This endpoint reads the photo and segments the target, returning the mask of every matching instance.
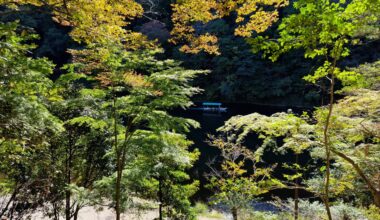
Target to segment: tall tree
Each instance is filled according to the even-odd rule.
[[[21,210],[15,210],[18,203],[26,205],[31,201],[34,204],[29,204],[29,208],[35,208],[35,205],[43,202],[44,198],[49,188],[49,178],[47,174],[51,172],[46,163],[47,149],[50,145],[49,141],[50,137],[55,135],[63,130],[60,120],[53,116],[47,108],[48,103],[57,98],[57,94],[52,88],[52,82],[48,77],[52,72],[53,64],[46,59],[34,59],[27,56],[28,52],[35,47],[26,43],[37,36],[29,34],[27,30],[18,29],[17,23],[0,23],[0,64],[1,68],[0,75],[0,141],[1,193],[5,195],[8,200],[0,212],[0,216],[9,215],[17,215],[16,211],[23,211]],[[35,196],[32,200],[26,200],[30,196]],[[35,192],[29,196],[31,191]],[[8,193],[12,196],[7,197]]]
[[[55,82],[55,87],[62,98],[49,107],[52,113],[61,119],[64,123],[65,131],[61,133],[59,139],[54,140],[54,148],[51,149],[53,153],[61,156],[56,158],[54,163],[58,172],[66,178],[58,178],[54,185],[56,192],[64,192],[65,196],[65,219],[77,219],[79,210],[90,203],[94,205],[95,201],[85,201],[87,197],[91,196],[95,181],[108,174],[109,162],[105,156],[110,147],[109,138],[109,134],[105,133],[107,126],[106,120],[106,115],[102,113],[100,107],[102,100],[87,95],[86,80],[86,76],[73,72],[74,68],[70,64],[65,67],[67,72],[59,77]],[[52,202],[62,200],[62,194],[58,193]],[[80,193],[80,198],[74,193]]]
[[[127,188],[122,186],[125,181],[124,171],[134,160],[134,150],[144,146],[144,140],[148,141],[149,135],[157,135],[169,132],[182,132],[188,130],[188,126],[197,125],[191,120],[175,117],[168,114],[168,110],[176,108],[185,108],[191,105],[190,97],[199,91],[199,89],[191,87],[189,83],[196,75],[205,72],[185,70],[172,60],[158,61],[152,56],[157,52],[147,51],[139,51],[131,52],[111,43],[107,48],[96,47],[80,51],[72,51],[82,73],[93,74],[94,84],[97,95],[106,101],[103,105],[104,111],[108,112],[109,124],[112,128],[113,138],[113,148],[112,153],[115,164],[115,175],[100,183],[100,185],[109,181],[114,182],[114,189],[113,198],[117,219],[119,219],[128,198]]]
[[[376,25],[379,17],[379,12],[378,1],[352,1],[348,3],[344,1],[337,2],[328,0],[318,1],[302,0],[294,3],[294,7],[298,12],[284,19],[279,27],[280,37],[277,42],[271,41],[263,44],[264,50],[270,51],[274,49],[279,51],[270,57],[275,60],[279,54],[294,49],[304,49],[306,58],[322,59],[322,65],[312,74],[305,77],[305,79],[313,83],[327,79],[329,86],[328,92],[329,100],[328,111],[323,114],[324,120],[321,130],[325,151],[326,172],[323,200],[326,207],[328,218],[331,220],[331,215],[329,202],[330,180],[330,167],[332,143],[331,138],[333,134],[330,131],[334,102],[334,96],[336,80],[344,78],[348,73],[340,69],[338,65],[341,60],[349,55],[349,45],[356,42],[360,28]],[[257,43],[264,39],[264,37],[260,37],[253,40],[252,43]]]
[[[160,132],[156,132],[146,132],[145,137],[141,143],[139,149],[135,150],[136,157],[126,171],[127,186],[137,193],[139,197],[157,201],[159,204],[159,219],[169,218],[174,219],[194,219],[195,217],[191,209],[191,203],[189,199],[198,189],[198,181],[190,181],[190,177],[185,171],[192,166],[194,162],[198,157],[199,153],[198,151],[191,152],[187,149],[192,142],[187,140],[184,135],[172,131]]]

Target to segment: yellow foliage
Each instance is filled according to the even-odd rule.
[[[183,52],[196,54],[202,51],[206,51],[211,54],[214,54],[219,55],[218,47],[216,45],[218,41],[217,37],[213,35],[207,34],[203,35],[201,35],[198,37],[190,36],[192,37],[188,39],[191,41],[190,45],[184,45],[179,49]]]
[[[143,88],[152,87],[153,85],[152,83],[147,81],[144,76],[135,72],[131,71],[124,74],[124,82],[128,85],[132,87],[139,88]]]
[[[235,35],[241,36],[244,37],[251,37],[252,35],[252,31],[254,31],[257,33],[261,33],[267,30],[267,28],[271,26],[272,24],[278,20],[278,12],[276,11],[272,12],[260,11],[250,16],[250,19],[246,24],[242,25],[238,25],[240,26],[235,29]]]
[[[0,4],[4,4],[12,6],[24,5],[29,4],[37,6],[43,6],[49,9],[51,9],[54,16],[54,20],[66,26],[74,26],[71,35],[74,39],[80,42],[91,43],[118,42],[127,37],[129,33],[123,27],[129,24],[128,20],[141,16],[143,12],[141,5],[132,0],[20,0],[16,1],[0,0]]]
[[[171,32],[172,36],[171,42],[177,44],[184,43],[181,49],[182,51],[190,53],[197,53],[204,51],[210,54],[219,54],[216,36],[209,33],[205,34],[197,34],[193,26],[197,21],[204,24],[213,20],[222,18],[231,14],[231,12],[236,12],[237,14],[235,35],[245,37],[251,37],[253,32],[260,33],[268,29],[272,24],[278,20],[278,9],[287,5],[289,0],[202,0],[184,0],[172,5],[173,9],[173,14],[172,19],[174,26]]]

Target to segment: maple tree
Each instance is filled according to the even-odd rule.
[[[38,11],[40,13],[51,13],[54,20],[65,26],[72,26],[73,28],[71,35],[75,40],[89,44],[92,43],[104,43],[112,41],[117,43],[124,42],[128,47],[129,40],[134,38],[136,40],[144,38],[141,34],[124,29],[133,19],[141,16],[143,12],[141,5],[132,0],[113,1],[105,0],[88,1],[84,0],[27,0],[15,1],[1,0],[0,4],[9,6],[9,11],[0,12],[0,15],[6,13],[15,13],[13,10],[32,12],[37,9],[29,9],[27,5],[39,6]]]
[[[288,4],[288,0],[225,0],[221,1],[213,0],[182,0],[173,5],[173,12],[172,19],[174,26],[171,32],[172,36],[171,42],[178,44],[183,43],[185,44],[181,47],[181,51],[192,53],[198,53],[202,51],[212,54],[219,54],[218,46],[217,45],[218,41],[217,37],[211,33],[200,33],[195,27],[198,23],[203,24],[232,15],[234,12],[237,16],[235,20],[237,26],[235,30],[235,35],[245,37],[249,37],[253,36],[253,33],[261,33],[265,31],[275,22],[279,19],[279,8],[286,6]]]
[[[274,166],[262,167],[258,165],[261,160],[261,150],[252,151],[242,145],[242,143],[229,135],[227,130],[222,127],[219,129],[224,132],[221,136],[215,137],[210,135],[208,143],[212,146],[218,148],[221,152],[220,157],[221,161],[212,161],[208,165],[211,169],[211,173],[208,174],[210,184],[209,182],[208,187],[216,192],[211,198],[212,203],[221,203],[227,206],[231,212],[234,220],[238,220],[240,211],[249,207],[250,202],[260,195],[268,192],[273,189],[280,188],[284,186],[281,182],[274,178],[272,174]],[[216,168],[216,162],[221,162],[220,169]]]

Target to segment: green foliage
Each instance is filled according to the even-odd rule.
[[[3,195],[13,195],[8,198],[11,203],[3,203],[4,207],[0,207],[0,216],[11,215],[8,211],[17,207],[17,205],[24,205],[29,204],[30,210],[46,198],[44,197],[49,189],[49,181],[47,176],[51,171],[48,165],[49,155],[47,150],[50,144],[49,139],[64,130],[61,121],[50,113],[48,109],[49,102],[55,99],[57,95],[53,88],[53,83],[48,77],[52,72],[53,64],[45,59],[35,59],[27,56],[28,52],[35,47],[26,43],[32,39],[36,39],[36,35],[29,35],[27,30],[18,29],[17,23],[0,23],[0,64],[1,68],[0,75],[0,168],[1,184],[0,193]],[[22,216],[24,210],[15,210],[14,215]],[[30,195],[31,190],[36,193]]]
[[[238,213],[243,209],[248,208],[250,203],[257,197],[262,194],[266,193],[275,188],[280,188],[284,186],[280,181],[272,177],[272,167],[264,168],[257,167],[256,164],[260,161],[255,152],[252,152],[239,144],[220,138],[210,137],[210,145],[218,148],[221,152],[221,168],[211,168],[212,172],[209,176],[209,182],[208,187],[216,192],[215,193],[210,200],[215,204],[220,203],[227,206],[232,213]],[[253,164],[251,173],[247,172],[248,163]],[[208,166],[216,166],[216,164],[211,164]]]
[[[199,187],[199,182],[192,180],[186,171],[193,166],[199,155],[198,150],[188,150],[192,143],[184,135],[192,128],[200,126],[196,121],[171,115],[171,110],[188,108],[192,103],[190,98],[202,90],[190,86],[196,77],[207,72],[187,70],[174,60],[157,58],[163,56],[162,51],[140,34],[123,28],[133,19],[143,15],[142,7],[133,0],[115,2],[99,0],[90,3],[82,1],[50,1],[29,0],[16,2],[2,1],[2,20],[12,20],[17,16],[22,24],[43,32],[40,39],[16,22],[0,24],[0,196],[6,200],[0,208],[0,217],[21,218],[29,211],[42,207],[48,217],[58,219],[62,214],[64,201],[67,205],[66,216],[75,218],[81,208],[87,205],[108,205],[120,212],[137,203],[134,196],[156,201],[162,206],[164,217],[176,219],[194,219],[196,211],[203,208],[192,208],[190,199]],[[340,60],[352,54],[352,46],[379,39],[379,0],[331,1],[298,0],[294,2],[295,13],[284,18],[278,29],[278,40],[259,36],[249,40],[256,50],[276,61],[284,52],[304,50],[304,56],[320,66],[303,78],[313,84],[328,82],[334,85],[334,79],[338,79],[343,87],[340,91],[345,97],[330,106],[334,111],[325,107],[316,108],[312,116],[283,113],[265,116],[256,113],[232,118],[219,130],[225,137],[211,138],[211,144],[221,150],[221,164],[210,179],[209,187],[215,191],[213,202],[225,204],[234,212],[245,208],[255,198],[276,188],[287,187],[272,175],[278,164],[265,167],[263,154],[270,149],[280,153],[292,152],[298,155],[309,150],[313,159],[331,161],[330,197],[349,199],[354,198],[357,205],[380,204],[379,179],[380,156],[379,141],[379,61],[347,69]],[[264,100],[272,96],[285,103],[305,87],[299,76],[307,72],[311,63],[299,64],[298,55],[291,54],[267,71],[268,63],[251,54],[244,40],[232,35],[251,36],[251,31],[262,32],[278,19],[277,9],[286,5],[286,1],[208,1],[181,1],[174,5],[174,32],[179,41],[186,40],[188,52],[205,51],[222,54],[216,58],[201,53],[194,59],[184,58],[189,66],[207,68],[214,67],[214,76],[206,76],[213,82],[223,82],[208,93],[209,97],[226,97],[230,100]],[[359,210],[338,202],[332,205],[332,214],[341,218],[378,218],[378,210],[373,206]],[[46,54],[58,60],[59,65],[67,61],[66,55],[60,57],[71,40],[66,34],[70,29],[72,38],[84,44],[82,50],[69,50],[73,60],[62,68],[63,73],[53,83],[55,65],[46,58],[34,58]],[[328,201],[322,173],[330,171],[330,165],[320,165],[309,180],[302,182],[306,189],[320,196],[325,193]],[[297,164],[284,164],[280,167],[293,172],[282,173],[286,183],[299,181],[307,169]],[[301,217],[320,218],[324,213],[321,204],[301,203]],[[242,146],[251,133],[257,134],[260,144],[253,152]],[[277,219],[280,215],[255,212],[246,214],[247,219]],[[73,26],[65,30],[53,24],[49,16],[37,15],[34,10],[46,12],[62,25]],[[229,24],[233,10],[237,12],[237,31]],[[31,11],[33,19],[21,14],[14,17],[15,10]],[[313,100],[317,91],[304,91],[304,96]],[[217,42],[215,32],[219,35],[220,51],[215,46]],[[196,20],[208,23],[202,26],[193,25]],[[182,13],[187,8],[195,14]],[[148,9],[146,1],[138,1]],[[324,146],[327,150],[325,154],[320,151]],[[153,13],[160,10],[152,6]],[[330,93],[333,97],[334,88],[330,88]],[[40,43],[39,47],[30,42]]]
[[[366,219],[366,209],[355,207],[347,203],[343,203],[342,201],[338,201],[331,205],[331,211],[334,219]],[[322,203],[315,201],[312,202],[304,199],[299,200],[299,218],[307,220],[318,219],[325,219],[325,215],[326,215],[324,206]],[[289,199],[285,201],[278,201],[274,203],[281,210],[278,214],[278,219],[292,219],[291,215],[292,213],[292,208],[294,205],[294,199]],[[370,220],[377,218],[368,218]]]
[[[189,152],[188,147],[192,144],[183,134],[189,131],[189,128],[200,126],[195,121],[171,115],[168,111],[177,108],[187,108],[192,104],[189,97],[201,91],[189,85],[197,75],[206,72],[186,70],[173,60],[158,60],[154,57],[159,51],[144,51],[132,52],[111,44],[104,48],[98,47],[92,47],[79,51],[72,51],[74,58],[74,66],[70,68],[79,73],[85,73],[92,84],[91,88],[80,90],[81,96],[97,100],[101,103],[99,111],[105,115],[105,119],[98,118],[94,119],[87,116],[73,119],[68,123],[75,124],[87,124],[92,127],[105,129],[113,136],[109,140],[114,144],[108,155],[114,162],[114,174],[98,181],[97,186],[101,197],[111,199],[110,207],[116,207],[117,213],[132,205],[131,193],[133,192],[140,197],[158,200],[164,208],[166,216],[174,218],[191,217],[191,205],[189,198],[197,191],[198,181],[190,182],[190,178],[186,172],[198,157],[198,151]]]
[[[345,87],[342,90],[342,92],[350,93],[350,91],[355,90],[361,89],[380,90],[380,77],[379,73],[380,65],[380,61],[375,61],[377,62],[370,63],[366,63],[361,65],[356,68],[350,68],[350,72],[352,72],[357,73],[353,76],[355,76],[355,80],[349,80],[349,81],[345,83]]]
[[[276,214],[270,212],[256,211],[245,210],[239,215],[239,219],[246,220],[252,219],[259,220],[280,220],[281,218]]]
[[[263,144],[256,151],[256,159],[259,161],[264,151],[264,148],[270,146],[276,142],[274,139],[279,138],[283,138],[284,144],[279,148],[275,150],[280,151],[293,150],[293,152],[300,153],[316,144],[312,139],[312,135],[313,127],[308,124],[308,117],[306,113],[299,117],[291,113],[277,113],[271,116],[266,116],[256,113],[244,116],[237,116],[233,117],[226,122],[224,126],[218,129],[220,131],[231,134],[228,138],[232,140],[235,140],[239,143],[243,143],[247,135],[251,133],[256,133],[263,142]]]
[[[373,218],[373,220],[378,219],[380,218],[380,212],[379,208],[374,206],[375,205],[371,205],[366,211],[365,209],[365,215],[368,219],[372,220]]]
[[[356,77],[350,72],[340,71],[336,66],[336,62],[341,59],[350,55],[349,44],[356,44],[361,40],[359,32],[364,28],[372,27],[378,29],[377,24],[380,12],[377,1],[364,1],[356,0],[348,2],[344,1],[337,2],[328,0],[318,1],[303,0],[294,2],[293,6],[298,12],[283,19],[278,29],[280,36],[276,41],[270,41],[265,37],[249,40],[256,50],[263,51],[265,56],[267,56],[273,61],[277,60],[280,55],[294,49],[303,49],[305,58],[320,58],[324,59],[324,63],[312,74],[305,77],[306,80],[315,83],[320,79],[324,78],[332,74],[344,81],[351,80]]]
[[[295,49],[303,49],[305,58],[318,59],[322,59],[323,63],[314,73],[307,75],[304,79],[315,84],[320,82],[323,83],[322,79],[327,79],[328,85],[329,105],[316,111],[314,117],[317,122],[315,128],[315,139],[320,143],[320,149],[324,149],[324,154],[323,158],[326,162],[324,182],[323,187],[320,187],[321,193],[321,197],[325,203],[328,219],[332,219],[329,202],[330,184],[334,184],[335,193],[343,192],[346,187],[353,187],[350,183],[342,180],[340,181],[330,177],[331,152],[335,154],[353,166],[359,176],[365,181],[374,197],[374,202],[380,206],[380,193],[375,188],[352,158],[342,151],[341,146],[356,145],[357,141],[363,140],[365,142],[360,133],[355,132],[353,136],[347,135],[346,131],[354,129],[357,125],[344,122],[349,121],[353,121],[357,118],[350,120],[344,119],[340,113],[335,113],[334,105],[335,81],[336,78],[342,81],[343,86],[350,85],[362,81],[362,76],[354,72],[343,71],[338,67],[338,62],[344,58],[350,55],[350,50],[349,45],[358,43],[361,39],[357,37],[359,30],[364,27],[375,26],[378,21],[380,11],[378,5],[378,1],[339,1],[339,2],[327,0],[319,1],[302,0],[294,2],[294,7],[298,13],[290,15],[283,20],[278,29],[280,37],[275,41],[264,44],[264,55],[269,55],[273,62],[283,53]],[[254,43],[259,43],[268,39],[263,38],[251,41]],[[339,126],[339,130],[335,128]]]
[[[200,202],[196,202],[193,208],[193,211],[199,215],[204,214],[206,214],[207,213],[209,208],[208,208],[207,204]]]

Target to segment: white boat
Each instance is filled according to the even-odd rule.
[[[214,102],[203,102],[201,107],[191,108],[193,110],[198,110],[206,112],[226,112],[227,110],[227,108],[226,107],[222,107],[222,103]]]

